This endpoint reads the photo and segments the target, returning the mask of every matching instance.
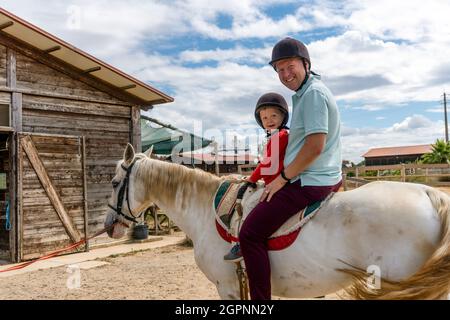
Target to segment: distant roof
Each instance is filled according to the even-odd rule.
[[[137,79],[98,59],[51,34],[18,17],[2,8],[0,8],[0,21],[1,31],[7,34],[51,55],[80,70],[91,70],[89,74],[125,91],[130,94],[149,104],[160,104],[174,101],[173,98]]]
[[[365,158],[372,157],[394,156],[403,155],[410,155],[423,154],[427,153],[432,152],[432,147],[431,143],[426,145],[420,145],[406,146],[394,147],[374,148],[370,150],[361,156]]]

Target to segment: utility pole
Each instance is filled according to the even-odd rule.
[[[213,142],[215,161],[215,172],[218,177],[219,175],[219,171],[218,154],[218,142],[216,141]]]
[[[446,93],[444,91],[444,106],[445,122],[445,141],[447,142],[449,141],[448,132],[448,128],[447,111],[447,106]]]

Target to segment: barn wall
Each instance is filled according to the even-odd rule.
[[[6,47],[2,45],[0,45],[0,86],[6,86]]]
[[[121,158],[125,146],[130,140],[130,108],[126,106],[111,105],[95,103],[80,102],[72,100],[24,95],[23,100],[23,132],[30,132],[82,136],[86,137],[86,167],[89,233],[91,234],[103,228],[107,200],[111,193],[111,181],[114,175],[117,161]],[[108,239],[99,239],[94,242],[103,242]]]
[[[103,228],[107,201],[112,190],[110,182],[114,175],[117,161],[121,158],[127,142],[131,142],[135,145],[140,145],[139,108],[133,99],[127,99],[125,95],[107,86],[85,78],[62,62],[50,59],[42,58],[41,53],[12,38],[2,35],[0,39],[0,103],[9,103],[15,94],[18,111],[15,115],[17,131],[61,135],[82,136],[86,137],[86,167],[88,210],[88,235]],[[14,69],[11,73],[11,83],[7,85],[7,47],[10,47],[15,63],[9,66]],[[112,241],[105,235],[89,242],[94,245]],[[72,213],[78,212],[80,208],[72,208],[68,205]],[[36,193],[36,200],[41,196]],[[48,211],[43,204],[44,212]],[[31,229],[26,231],[30,235]],[[62,168],[61,175],[65,174]]]
[[[39,179],[35,169],[24,151],[19,152],[21,172],[20,194],[22,210],[21,226],[21,253],[24,260],[36,258],[44,254],[64,247],[71,244],[71,240]],[[43,136],[33,135],[31,140],[57,193],[75,228],[84,237],[84,220],[83,176],[82,163],[82,143],[81,138]]]
[[[16,53],[16,66],[17,88],[20,89],[36,90],[39,92],[73,96],[75,100],[79,97],[95,100],[102,100],[120,103],[121,101],[114,97],[108,94],[98,90],[80,81],[74,79],[63,73],[53,69],[29,57],[19,53]]]
[[[116,163],[121,157],[126,144],[131,141],[131,107],[125,101],[122,105],[120,100],[85,84],[28,57],[17,53],[17,87],[35,92],[50,93],[57,95],[74,96],[74,100],[57,97],[49,97],[27,94],[23,94],[22,103],[23,132],[46,133],[48,134],[86,136],[86,165],[88,212],[88,231],[90,235],[103,228],[106,209],[106,204],[112,190],[110,182],[114,175]],[[91,243],[93,245],[110,241],[107,236],[94,239]]]

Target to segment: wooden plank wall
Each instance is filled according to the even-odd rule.
[[[23,131],[28,132],[38,132],[52,134],[61,134],[81,136],[86,136],[86,168],[87,190],[89,223],[88,227],[90,235],[103,228],[107,201],[112,191],[111,181],[114,176],[117,161],[121,159],[125,147],[130,138],[130,119],[128,118],[130,110],[128,106],[107,105],[95,103],[80,102],[64,99],[23,95]],[[91,245],[110,241],[105,237],[92,240]]]
[[[59,95],[73,95],[74,99],[23,94],[22,101],[23,115],[23,132],[31,132],[63,135],[86,136],[86,167],[88,210],[88,225],[89,235],[103,228],[106,210],[106,204],[112,190],[111,181],[114,176],[116,164],[122,157],[125,145],[132,140],[131,123],[131,109],[130,105],[87,85],[20,54],[17,54],[17,89],[25,89],[47,93],[52,92]],[[112,241],[105,235],[91,241],[90,246]],[[77,96],[83,98],[77,100]]]
[[[18,159],[22,159],[20,177],[21,177],[22,231],[21,251],[23,260],[33,259],[54,250],[62,248],[72,243],[57,213],[52,205],[48,196],[43,188],[33,167],[24,150],[20,148]],[[38,152],[40,158],[51,181],[63,204],[80,235],[84,235],[84,214],[81,142],[81,138],[55,137],[32,135],[31,139]]]
[[[88,98],[108,101],[120,103],[121,101],[108,94],[91,87],[83,82],[74,79],[35,60],[27,56],[17,53],[16,58],[16,64],[17,88],[20,89],[37,90],[44,93],[53,93],[63,95],[69,95],[75,97]]]
[[[114,175],[117,161],[121,159],[126,143],[138,138],[139,131],[131,124],[132,114],[136,115],[138,110],[135,106],[132,111],[132,104],[128,101],[123,101],[107,93],[90,86],[48,66],[16,51],[15,55],[16,75],[15,79],[16,87],[12,90],[17,90],[22,108],[21,131],[25,132],[61,135],[86,136],[86,168],[88,208],[88,233],[91,234],[103,228],[106,210],[106,204],[112,189],[110,183]],[[7,50],[4,45],[0,45],[0,87],[7,87]],[[72,172],[61,169],[60,173],[62,186],[69,183],[68,177],[78,179],[78,175]],[[12,94],[10,89],[0,92],[0,102],[11,103]],[[113,241],[105,235],[91,241],[91,246]],[[43,194],[28,190],[27,197],[34,196],[39,199]],[[80,209],[76,207],[70,207],[71,213]],[[50,210],[44,204],[44,214]],[[29,221],[24,219],[24,230]],[[59,228],[63,228],[61,222]]]
[[[0,86],[6,86],[6,47],[2,45],[0,45]]]

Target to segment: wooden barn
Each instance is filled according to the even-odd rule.
[[[15,261],[32,259],[68,245],[103,228],[107,201],[111,192],[110,182],[114,174],[116,163],[120,158],[128,141],[139,151],[141,147],[140,109],[149,110],[155,105],[174,101],[171,97],[99,60],[12,14],[0,8],[0,259]],[[105,235],[92,241],[81,250],[111,242]]]

